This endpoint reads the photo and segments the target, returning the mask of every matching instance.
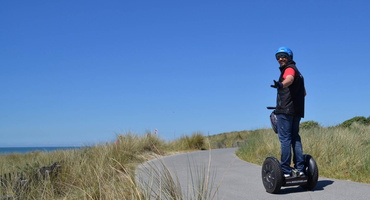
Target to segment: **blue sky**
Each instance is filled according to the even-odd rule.
[[[0,146],[48,146],[87,145],[114,141],[116,135],[129,132],[140,134],[157,129],[160,137],[168,141],[199,131],[206,135],[232,131],[250,130],[269,127],[269,112],[265,107],[275,105],[276,91],[268,86],[279,76],[278,64],[274,56],[276,49],[282,45],[292,48],[298,67],[305,78],[307,94],[306,101],[306,117],[301,121],[314,120],[325,126],[336,125],[355,116],[370,116],[370,68],[368,59],[370,54],[369,1],[317,1],[245,1],[196,1],[192,0],[124,1],[83,1],[27,1],[0,1]]]

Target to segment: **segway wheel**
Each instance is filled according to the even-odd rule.
[[[272,157],[267,157],[264,162],[262,168],[262,178],[263,184],[265,188],[268,193],[278,193],[280,190],[283,183],[283,174],[280,163],[276,158]]]
[[[315,187],[318,181],[319,173],[317,165],[315,161],[312,157],[311,155],[304,155],[305,165],[305,173],[308,178],[307,183],[307,184],[301,186],[304,188],[308,190],[313,190]]]

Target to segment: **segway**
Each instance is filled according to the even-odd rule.
[[[299,176],[293,168],[293,173],[289,177],[285,177],[282,170],[280,162],[274,157],[267,157],[264,162],[262,166],[262,178],[263,184],[267,192],[275,194],[280,192],[281,187],[295,186],[299,185],[304,188],[308,190],[312,190],[317,185],[318,179],[319,174],[317,165],[315,161],[311,155],[306,154],[304,157],[304,176]],[[277,134],[276,123],[276,117],[273,111],[270,116],[272,127]],[[273,107],[266,107],[269,109],[276,109]]]

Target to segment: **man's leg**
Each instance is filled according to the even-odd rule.
[[[282,114],[277,114],[277,122],[278,134],[281,145],[281,163],[282,169],[284,174],[289,174],[291,173],[291,169],[290,165],[291,161],[291,147],[292,133],[291,135],[292,129],[292,123],[293,117],[288,115]]]
[[[302,172],[304,171],[304,163],[303,150],[301,140],[301,138],[299,134],[299,126],[301,118],[299,117],[294,117],[293,119],[292,138],[292,146],[294,153],[294,157],[293,161],[296,169]]]

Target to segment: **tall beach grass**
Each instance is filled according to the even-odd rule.
[[[164,159],[159,158],[152,162],[148,162],[138,168],[138,175],[136,178],[140,191],[143,191],[145,199],[175,200],[211,200],[216,198],[219,185],[216,185],[215,177],[216,177],[215,171],[211,170],[211,156],[209,153],[208,163],[204,165],[204,164],[195,163],[192,159],[188,158],[188,164],[186,167],[186,181],[184,181],[185,174],[177,174],[176,169],[175,171],[169,170],[170,168],[167,164]],[[182,177],[183,181],[179,182]]]
[[[209,165],[198,168],[191,168],[189,163],[189,171],[191,183],[188,189],[189,193],[184,193],[179,184],[176,174],[171,173],[163,162],[161,166],[151,166],[151,170],[156,175],[152,177],[152,186],[136,180],[135,170],[139,164],[149,160],[156,159],[166,155],[182,152],[214,148],[221,148],[242,146],[237,152],[238,156],[247,161],[261,165],[267,156],[272,156],[280,158],[280,144],[276,134],[270,129],[260,129],[253,131],[238,131],[205,137],[199,131],[190,136],[184,136],[174,141],[166,142],[153,134],[137,135],[130,133],[117,135],[117,141],[109,143],[72,150],[63,150],[52,152],[35,152],[23,154],[0,155],[0,175],[10,173],[22,172],[23,176],[29,180],[27,187],[21,190],[15,189],[18,183],[10,181],[7,185],[0,186],[0,198],[37,199],[84,199],[88,200],[97,199],[149,199],[153,197],[151,192],[157,184],[168,183],[160,186],[160,190],[154,199],[189,199],[189,194],[191,199],[203,200],[215,199],[213,190],[215,184],[213,178],[216,174],[209,174]],[[370,183],[370,127],[354,123],[348,127],[337,127],[323,128],[319,126],[310,126],[303,128],[300,132],[302,139],[304,153],[313,155],[318,164],[321,176],[355,181],[359,182]],[[58,161],[62,167],[60,173],[55,177],[49,176],[45,179],[36,178],[37,169]],[[143,185],[147,188],[143,191]]]
[[[127,133],[122,135],[117,135],[117,141],[113,143],[108,143],[75,150],[65,150],[46,153],[47,152],[35,152],[24,154],[0,155],[0,175],[4,174],[22,172],[22,176],[28,180],[25,190],[15,190],[17,184],[16,180],[11,181],[7,181],[7,185],[0,187],[0,198],[37,199],[145,199],[149,198],[145,191],[141,190],[138,184],[135,180],[135,169],[139,164],[152,159],[178,152],[190,151],[204,149],[205,143],[205,137],[199,133],[195,133],[191,136],[184,136],[179,139],[172,142],[166,142],[155,135],[149,134],[139,136],[131,133]],[[37,176],[37,171],[40,167],[49,165],[55,161],[59,162],[62,167],[58,176],[40,180]],[[172,182],[176,182],[175,177],[167,175],[165,171],[157,171],[162,176],[167,177],[165,181]],[[174,187],[170,191],[179,197],[184,196]]]
[[[353,123],[350,127],[346,128],[341,126],[325,128],[320,127],[316,127],[301,129],[300,134],[302,139],[303,153],[312,155],[317,162],[321,176],[354,181],[359,182],[370,183],[370,126]],[[280,144],[277,135],[270,129],[259,129],[261,130],[252,131],[248,137],[246,145],[241,148],[237,151],[237,155],[244,160],[261,165],[266,157],[273,156],[280,159]]]

